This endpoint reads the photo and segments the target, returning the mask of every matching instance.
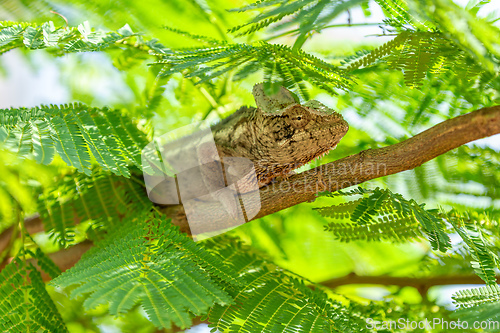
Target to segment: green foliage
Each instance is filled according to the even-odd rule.
[[[336,94],[335,88],[347,89],[352,81],[344,72],[333,65],[303,51],[294,49],[283,45],[271,44],[264,42],[250,44],[222,44],[217,46],[197,48],[181,51],[171,51],[156,55],[162,58],[157,64],[167,64],[171,67],[161,75],[167,75],[172,73],[188,71],[186,77],[200,77],[199,84],[240,68],[236,75],[240,80],[263,68],[265,81],[272,84],[265,87],[271,91],[281,85],[290,88],[298,89],[299,94],[307,98],[307,93],[304,86],[299,83],[306,79],[312,84],[331,93]]]
[[[31,332],[42,332],[53,333],[68,332],[64,323],[53,302],[45,289],[45,285],[41,277],[40,273],[32,264],[22,260],[21,256],[31,255],[41,257],[41,251],[36,255],[30,251],[23,251],[10,263],[0,272],[0,293],[1,297],[0,306],[0,330],[3,332],[22,333]],[[39,260],[38,262],[43,269],[47,268],[45,259],[42,265]],[[53,271],[52,264],[49,270]]]
[[[500,297],[500,288],[497,284],[487,285],[488,286],[473,289],[469,289],[461,290],[454,294],[452,297],[456,305],[463,307],[469,307],[474,306],[480,304],[492,302],[499,301]]]
[[[469,222],[459,216],[456,222],[453,218],[449,219],[454,222],[453,225],[458,234],[463,240],[469,249],[473,260],[471,263],[477,275],[488,285],[496,285],[496,274],[495,270],[498,266],[498,256],[491,250],[491,246],[487,241],[483,232],[477,224]]]
[[[454,318],[458,318],[462,321],[466,321],[470,327],[476,322],[483,322],[484,332],[498,332],[499,328],[498,321],[500,317],[500,302],[493,302],[491,303],[487,303],[476,306],[462,308],[454,312],[453,315]]]
[[[377,48],[367,55],[363,54],[357,58],[344,60],[348,65],[346,69],[350,71],[376,63],[383,59],[388,62],[389,68],[403,70],[405,77],[405,83],[411,87],[420,87],[426,74],[431,73],[439,74],[448,71],[473,83],[478,79],[488,77],[494,70],[494,62],[489,58],[498,56],[496,37],[499,33],[499,29],[489,24],[483,19],[479,19],[471,12],[463,11],[450,0],[445,0],[437,2],[421,1],[410,1],[414,10],[423,21],[420,21],[410,14],[404,1],[382,0],[377,2],[391,17],[390,23],[401,31],[394,39]],[[472,27],[462,29],[455,23],[460,21],[468,22],[463,27]],[[406,25],[413,26],[417,30],[407,30]],[[478,3],[471,11],[477,12],[479,7]]]
[[[355,332],[364,330],[364,322],[345,307],[331,300],[320,290],[312,290],[305,285],[304,281],[290,272],[286,272],[253,253],[248,248],[233,240],[219,239],[206,241],[203,247],[221,255],[234,271],[238,277],[239,285],[228,285],[225,290],[234,298],[234,305],[226,306],[217,305],[210,310],[208,317],[212,327],[224,332],[327,332],[339,331],[344,332]]]
[[[487,217],[483,214],[468,213],[461,214],[453,211],[446,214],[447,217],[468,249],[471,256],[471,265],[477,275],[486,283],[485,287],[461,290],[455,293],[452,297],[456,305],[462,308],[471,308],[470,311],[457,312],[457,314],[463,313],[465,317],[477,311],[481,311],[483,304],[487,305],[485,309],[491,309],[497,306],[494,303],[500,300],[500,287],[497,283],[497,278],[496,273],[499,267],[499,262],[495,247],[491,243],[487,234],[492,225],[488,226]],[[496,226],[492,229],[497,229]]]
[[[197,65],[208,64],[188,74],[201,77],[200,83],[214,78],[243,66],[236,76],[240,79],[260,69],[263,63],[266,82],[277,81],[282,85],[298,90],[307,99],[307,94],[299,82],[306,80],[331,93],[336,93],[331,87],[345,89],[350,87],[347,74],[334,67],[327,68],[322,64],[316,63],[305,72],[305,67],[311,61],[303,61],[306,56],[296,45],[301,46],[312,31],[320,31],[331,19],[330,15],[320,15],[325,6],[338,7],[340,11],[333,9],[330,14],[335,15],[352,5],[357,5],[363,1],[334,2],[306,0],[308,1],[293,1],[285,4],[281,1],[263,1],[238,9],[242,11],[274,6],[272,10],[266,11],[249,23],[249,27],[242,34],[253,32],[296,12],[296,18],[301,24],[298,30],[300,34],[293,49],[287,49],[282,46],[262,43],[254,45],[248,44],[224,44],[216,46],[214,39],[206,39],[213,47],[173,52],[174,57],[167,56],[160,62],[173,64],[172,72],[181,71]],[[420,21],[409,14],[406,4],[402,1],[377,1],[400,29],[400,33],[391,41],[360,57],[348,58],[344,60],[347,72],[385,60],[391,69],[397,69],[404,72],[406,84],[413,88],[421,87],[424,77],[429,73],[439,74],[449,71],[460,77],[466,78],[471,84],[485,75],[485,68],[475,63],[464,47],[453,38],[437,30],[430,22]],[[232,28],[232,32],[245,28],[247,24]],[[417,30],[402,29],[408,24],[413,25]],[[332,76],[325,75],[325,71],[333,71],[338,75]],[[193,38],[204,40],[199,35]],[[473,38],[484,38],[479,35]],[[293,20],[285,24],[293,24]],[[478,34],[484,32],[477,29]]]
[[[72,297],[90,293],[84,303],[85,308],[91,309],[101,304],[109,303],[109,312],[115,315],[128,312],[136,303],[141,303],[149,318],[157,327],[170,328],[172,323],[185,329],[191,325],[191,314],[202,315],[215,303],[223,305],[231,302],[231,298],[212,281],[208,279],[203,269],[218,264],[217,257],[199,255],[199,251],[189,251],[184,248],[193,248],[192,240],[181,234],[164,218],[142,215],[113,232],[108,238],[86,253],[82,259],[71,269],[51,282],[61,287],[78,286],[71,293]]]
[[[49,164],[53,159],[56,153],[70,166],[74,167],[80,172],[90,175],[93,161],[97,162],[104,170],[108,170],[117,175],[129,177],[130,173],[128,166],[129,163],[141,168],[141,150],[148,142],[145,136],[137,127],[130,118],[124,115],[118,110],[91,108],[81,104],[73,104],[58,106],[53,105],[30,108],[14,108],[0,110],[0,140],[6,148],[22,156],[32,155],[38,163]]]
[[[356,207],[363,199],[361,198],[359,199],[343,203],[336,205],[325,207],[315,208],[315,210],[325,217],[336,219],[340,219],[349,218]],[[335,191],[332,195],[332,196],[336,194]],[[327,195],[330,193],[326,194]]]
[[[406,241],[419,238],[423,236],[420,226],[416,220],[410,217],[402,217],[391,215],[387,215],[382,217],[378,217],[377,220],[369,224],[361,225],[353,223],[336,223],[332,222],[325,226],[325,231],[332,232],[337,240],[343,242],[347,242],[359,240],[368,241],[375,241],[388,240],[395,243],[402,243]]]
[[[268,9],[255,17],[247,23],[231,28],[228,32],[235,33],[237,37],[250,34],[267,27],[274,23],[281,21],[286,17],[293,16],[285,22],[281,22],[273,27],[274,32],[298,25],[298,29],[286,32],[299,34],[293,48],[300,48],[313,31],[318,32],[326,28],[329,23],[343,13],[348,10],[361,5],[367,3],[367,0],[354,0],[342,1],[320,0],[296,0],[292,1],[280,0],[266,0],[264,1],[259,1],[250,5],[232,10],[233,11],[241,12],[259,9]]]
[[[348,72],[364,67],[386,61],[389,68],[403,71],[405,79],[405,83],[411,88],[419,88],[423,84],[423,80],[428,73],[439,74],[450,71],[455,75],[463,77],[471,83],[482,77],[484,73],[483,69],[475,63],[459,46],[440,32],[414,31],[406,30],[399,33],[395,38],[379,47],[367,54],[363,54],[357,58],[344,60]]]
[[[394,52],[404,44],[408,38],[409,32],[402,32],[389,42],[385,43],[372,51],[368,53],[358,52],[356,56],[354,56],[344,59],[343,64],[346,65],[346,71],[352,71],[361,67],[361,66],[365,66],[365,67],[374,63],[380,59]]]
[[[117,226],[127,215],[127,211],[133,211],[138,214],[152,209],[152,202],[147,198],[142,178],[134,174],[127,178],[119,177],[95,168],[90,176],[75,173],[66,176],[49,188],[39,198],[38,211],[44,222],[45,230],[50,233],[63,247],[74,240],[75,219],[81,223],[91,220],[91,227],[109,229]]]
[[[425,0],[411,0],[409,2],[416,13],[421,18],[431,22],[451,40],[455,42],[459,47],[475,59],[479,65],[485,70],[489,72],[498,72],[498,64],[497,60],[500,54],[498,41],[500,37],[500,30],[485,19],[478,17],[475,13],[479,8],[479,2],[477,7],[471,11],[464,10],[457,5],[451,0],[439,0],[435,1]]]
[[[415,19],[410,15],[409,10],[405,1],[399,0],[375,0],[376,2],[384,11],[389,17],[395,25],[401,27],[405,25],[414,25]]]
[[[197,244],[180,232],[148,200],[141,177],[141,150],[154,134],[200,119],[216,121],[250,100],[249,88],[263,75],[268,93],[284,85],[305,99],[316,98],[341,111],[350,124],[350,130],[335,152],[325,157],[325,162],[363,150],[396,143],[445,119],[500,102],[500,81],[498,77],[498,29],[491,18],[478,18],[486,1],[473,1],[463,10],[449,0],[375,0],[385,13],[383,31],[396,37],[381,46],[331,44],[335,34],[318,36],[306,53],[301,47],[316,33],[348,24],[329,24],[360,5],[367,16],[371,12],[367,0],[264,0],[227,12],[235,4],[221,0],[180,2],[155,0],[147,6],[128,0],[97,2],[47,0],[42,3],[25,2],[8,16],[20,22],[0,22],[0,54],[18,47],[35,68],[51,64],[50,57],[38,63],[35,54],[67,55],[51,63],[63,68],[65,59],[88,56],[69,54],[106,51],[110,64],[124,82],[105,81],[109,86],[122,83],[133,92],[129,102],[100,102],[114,106],[98,108],[77,104],[0,110],[0,160],[0,229],[10,228],[10,240],[0,236],[1,259],[16,256],[0,273],[0,330],[11,332],[41,331],[56,332],[81,328],[97,330],[103,325],[120,325],[123,331],[151,332],[172,326],[189,327],[197,315],[222,332],[367,332],[366,320],[417,319],[447,316],[450,312],[420,288],[383,286],[384,299],[357,286],[343,286],[334,292],[308,280],[324,281],[353,272],[358,275],[427,276],[477,274],[488,286],[460,291],[454,295],[458,318],[468,320],[498,320],[499,287],[496,282],[500,236],[498,225],[499,152],[483,146],[463,146],[411,171],[374,180],[369,189],[357,188],[324,194],[317,200],[336,200],[336,204],[315,208],[319,214],[311,214],[308,204],[277,213],[232,231],[252,245],[224,235]],[[76,245],[85,239],[96,243],[73,268],[62,274],[48,253]],[[91,93],[79,91],[88,71],[99,69],[101,65],[83,61],[79,75],[67,75],[71,100],[96,99]],[[47,232],[33,236],[44,245],[39,249],[20,222],[21,217],[38,212]],[[45,17],[51,8],[58,11],[72,26],[57,27]],[[93,30],[88,22],[72,27],[74,22],[89,19],[116,32]],[[45,287],[36,266],[48,274],[59,288]],[[320,231],[324,218],[336,219],[325,227],[334,237]],[[409,244],[426,236],[431,247]],[[60,316],[48,293],[58,296]],[[444,205],[448,213],[424,207]],[[234,40],[224,31],[230,26],[229,33],[246,38]],[[270,44],[268,40],[280,37],[283,44]],[[73,300],[61,299],[66,292],[72,292]],[[134,33],[126,21],[148,38]],[[164,23],[173,28],[153,30]],[[163,40],[148,39],[150,34]]]
[[[497,282],[498,258],[486,236],[484,223],[479,223],[485,219],[483,215],[453,212],[439,213],[435,210],[427,211],[413,200],[407,201],[400,196],[389,191],[376,189],[371,191],[359,189],[344,193],[347,195],[373,193],[368,196],[357,200],[328,207],[314,208],[323,216],[337,219],[350,218],[354,223],[329,223],[325,230],[333,233],[336,239],[345,242],[357,240],[378,241],[386,239],[395,242],[399,242],[420,237],[422,233],[421,228],[430,223],[441,224],[440,220],[444,218],[451,224],[464,243],[472,259],[471,264],[474,271],[488,286],[479,288],[462,290],[453,295],[454,302],[460,307],[472,307],[481,304],[499,301],[500,290]],[[437,229],[440,234],[437,239],[442,240],[447,239],[440,248],[433,245],[434,249],[446,250],[451,246],[448,235],[444,234],[444,228]],[[342,195],[337,193],[331,194],[325,193],[331,197]],[[377,221],[373,221],[375,215],[379,215]],[[421,223],[419,227],[417,221]]]
[[[299,12],[303,15],[307,12],[304,8],[308,7],[312,7],[314,13],[313,18],[317,18],[322,9],[325,7],[325,1],[309,0],[288,1],[278,0],[263,0],[240,8],[232,9],[232,11],[241,12],[269,7],[275,7],[257,16],[248,23],[234,27],[228,31],[233,33],[238,32],[237,36],[240,36],[251,33],[269,26],[271,24],[281,20],[287,16]],[[244,28],[246,30],[239,31]]]
[[[273,265],[238,242],[228,238],[206,241],[200,246],[182,234],[165,219],[148,215],[143,215],[127,223],[93,248],[72,268],[51,283],[63,287],[75,286],[71,296],[88,295],[83,304],[88,310],[102,304],[109,304],[110,314],[126,313],[137,303],[141,304],[152,322],[158,327],[170,327],[172,322],[181,327],[189,327],[191,314],[199,315],[211,308],[208,315],[213,327],[226,331],[254,332],[257,326],[261,332],[294,332],[299,329],[304,332],[331,331],[358,332],[363,326],[363,322],[350,315],[347,308],[331,300],[319,290],[314,291],[305,285],[302,279]]]
[[[335,192],[327,192],[329,191],[323,192],[319,192],[318,195],[321,196],[331,197],[346,196],[360,195],[369,194],[373,193],[373,191],[369,189],[366,189],[361,187],[357,187],[347,191],[345,190],[339,190]]]
[[[0,179],[0,230],[2,231],[18,221],[20,213],[31,214],[36,212],[36,195],[40,193],[42,185],[47,186],[51,183],[53,174],[49,167],[39,167],[35,161],[18,158],[15,154],[4,150],[0,150],[0,173],[2,176]]]
[[[376,189],[369,191],[360,188],[347,193],[347,195],[358,194],[370,194],[350,203],[314,209],[324,216],[336,218],[346,216],[358,226],[330,224],[325,230],[334,232],[337,238],[347,241],[356,239],[379,240],[384,238],[399,241],[419,236],[420,232],[415,226],[415,222],[419,223],[429,239],[433,248],[445,252],[451,245],[449,236],[445,232],[443,222],[436,210],[424,210],[424,204],[417,204],[415,200],[404,199],[402,195],[393,193],[388,189]],[[353,230],[352,238],[347,234]],[[376,222],[375,216],[379,216]]]
[[[498,152],[488,147],[480,147],[476,145],[472,146],[463,146],[449,153],[446,158],[438,158],[439,173],[445,179],[440,183],[444,184],[438,189],[444,193],[448,193],[446,196],[446,204],[457,208],[462,207],[468,209],[483,210],[486,208],[481,205],[481,202],[498,199],[500,194],[498,190],[500,185],[500,176],[497,171],[500,166],[500,161],[498,158]],[[461,196],[467,196],[467,201],[461,201],[457,199]],[[495,215],[495,208],[487,208],[485,209]],[[458,167],[451,168],[454,164]]]
[[[114,45],[121,44],[135,35],[127,24],[116,32],[107,33],[99,31],[93,31],[87,21],[77,27],[77,29],[70,27],[60,27],[56,28],[53,22],[51,21],[39,25],[20,22],[5,22],[0,22],[0,54],[4,53],[10,50],[24,46],[31,50],[48,48],[52,52],[59,54],[78,52],[100,51]]]

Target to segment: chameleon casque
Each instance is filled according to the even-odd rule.
[[[160,204],[183,204],[192,230],[193,225],[188,217],[197,215],[198,224],[205,223],[209,214],[217,217],[218,221],[211,221],[212,225],[228,225],[227,220],[243,220],[239,194],[244,193],[252,193],[277,179],[291,176],[293,170],[334,149],[348,130],[348,125],[341,115],[314,99],[301,105],[294,95],[282,86],[276,94],[269,96],[265,94],[263,84],[254,85],[253,92],[257,107],[242,107],[230,116],[203,132],[194,133],[165,145],[161,153],[162,158],[172,166],[176,174],[176,178],[164,177],[164,174],[149,176],[145,175],[149,198],[154,202]],[[200,202],[203,204],[211,201],[220,203],[224,209],[215,214],[216,209],[207,204],[201,209]],[[189,208],[194,201],[196,209]],[[231,186],[237,182],[237,187]]]

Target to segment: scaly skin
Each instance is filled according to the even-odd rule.
[[[254,164],[259,187],[263,187],[271,182],[273,178],[286,177],[292,170],[305,164],[335,148],[338,143],[348,130],[348,125],[341,115],[335,112],[328,113],[318,109],[318,102],[312,101],[303,105],[294,103],[276,113],[267,113],[258,108],[248,107],[243,107],[226,119],[211,128],[217,149],[220,157],[244,157],[250,159]]]

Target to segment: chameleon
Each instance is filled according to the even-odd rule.
[[[292,174],[292,170],[324,155],[336,147],[339,142],[347,132],[349,127],[347,123],[340,114],[327,107],[318,101],[314,100],[301,104],[290,91],[283,87],[274,95],[268,96],[264,91],[264,87],[262,83],[255,85],[252,92],[257,107],[243,107],[211,128],[219,157],[243,157],[252,161],[254,165],[259,188],[266,186],[276,179],[285,178]]]
[[[154,191],[149,188],[148,195],[152,201],[159,204],[178,204],[179,193],[184,204],[209,197],[220,203],[231,218],[241,220],[241,213],[237,212],[239,205],[238,193],[249,193],[270,184],[276,180],[286,178],[293,174],[293,170],[333,150],[350,128],[341,115],[318,101],[312,100],[301,104],[296,96],[282,86],[275,95],[267,95],[264,90],[264,85],[261,83],[254,86],[252,91],[257,107],[244,106],[203,133],[194,133],[166,145],[162,153],[163,159],[172,165],[174,170],[186,170],[177,174],[175,182],[167,176],[162,186],[160,181],[148,179],[151,188],[156,186]],[[237,190],[228,188],[238,180]],[[145,173],[146,185],[148,178]],[[201,222],[205,219],[202,215]]]

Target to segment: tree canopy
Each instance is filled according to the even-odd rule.
[[[111,1],[9,0],[0,5],[0,88],[15,87],[13,96],[2,92],[0,118],[0,332],[177,332],[202,323],[221,332],[448,332],[454,328],[462,332],[500,332],[500,289],[499,285],[500,215],[500,35],[498,17],[489,0],[472,0],[465,4],[447,0],[269,0]],[[195,121],[219,122],[243,106],[256,106],[250,90],[260,81],[269,95],[286,86],[302,102],[316,99],[343,115],[351,128],[335,150],[297,170],[298,174],[261,189],[262,208],[254,220],[225,233],[196,243],[191,236],[180,206],[161,207],[150,202],[145,187],[141,151],[154,138]],[[40,75],[43,83],[30,90],[30,77]],[[283,183],[301,188],[298,192],[283,190]]]

